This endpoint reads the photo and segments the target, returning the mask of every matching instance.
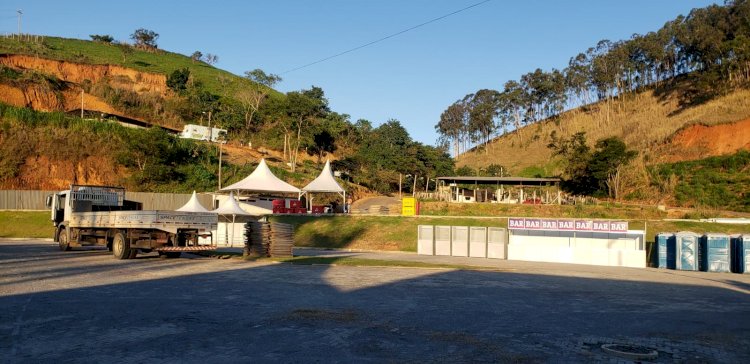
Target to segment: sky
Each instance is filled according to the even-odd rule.
[[[382,38],[475,4],[483,0],[368,0],[180,1],[113,1],[83,0],[73,1],[45,0],[34,1],[4,0],[0,7],[0,34],[17,32],[17,9],[22,9],[21,32],[84,39],[91,34],[110,34],[117,40],[127,41],[135,29],[146,28],[159,33],[159,48],[188,55],[197,50],[219,56],[218,67],[238,75],[257,68],[280,75],[283,80],[275,89],[285,92],[319,86],[323,89],[333,111],[351,116],[351,122],[365,118],[376,126],[390,119],[398,119],[416,141],[435,145],[438,137],[434,127],[443,111],[452,103],[480,89],[501,89],[503,84],[537,68],[545,70],[565,68],[570,58],[605,39],[614,41],[657,30],[666,22],[697,7],[704,7],[718,1],[698,0],[635,0],[621,1],[579,0],[575,1],[541,0],[509,1],[493,0],[378,43],[314,65],[290,72],[296,68]]]

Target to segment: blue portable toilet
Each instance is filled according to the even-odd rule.
[[[667,247],[670,240],[676,239],[673,233],[667,233],[663,232],[656,235],[655,239],[656,257],[656,267],[662,269],[666,269],[668,265],[667,262],[668,261],[667,257],[668,251]]]
[[[737,235],[731,237],[732,249],[732,271],[736,273],[750,273],[750,235]]]
[[[712,272],[730,272],[731,257],[730,252],[730,239],[729,235],[717,233],[706,233],[701,238],[699,244],[699,267],[701,271]]]
[[[698,243],[700,236],[695,233],[687,231],[675,233],[674,240],[668,241],[667,260],[667,264],[669,269],[693,271],[697,271],[699,267],[698,254]]]

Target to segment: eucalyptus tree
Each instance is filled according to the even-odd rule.
[[[253,118],[260,106],[270,93],[274,85],[282,80],[280,76],[273,74],[267,73],[260,69],[244,72],[244,77],[252,81],[248,86],[242,88],[237,92],[236,97],[241,104],[244,112],[245,126],[248,130],[251,128]]]
[[[453,154],[456,158],[461,152],[462,138],[466,129],[467,111],[466,105],[460,100],[455,102],[451,105],[441,114],[439,122],[435,126],[436,131],[447,141],[453,145]]]

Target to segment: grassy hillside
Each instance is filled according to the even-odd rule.
[[[43,36],[38,42],[22,41],[12,38],[0,37],[0,54],[19,54],[30,55],[42,58],[88,64],[107,65],[117,65],[145,72],[168,75],[177,69],[188,68],[195,80],[201,82],[207,91],[224,96],[231,95],[244,85],[250,85],[251,81],[202,62],[195,62],[187,56],[162,50],[152,52],[131,48],[129,52],[124,52],[119,45],[83,40]]]
[[[652,174],[656,180],[665,182],[660,186],[667,193],[674,195],[676,202],[681,205],[690,206],[704,206],[720,209],[750,212],[750,151],[742,151],[733,155],[707,158],[702,160],[663,164],[652,167]]]
[[[499,137],[486,146],[479,147],[457,157],[457,166],[468,166],[475,169],[494,164],[502,165],[513,174],[530,177],[537,175],[554,175],[560,173],[560,163],[552,157],[552,152],[546,147],[553,132],[559,137],[567,138],[580,131],[585,131],[587,139],[591,146],[599,139],[614,136],[622,138],[629,148],[637,150],[648,160],[657,160],[661,157],[655,152],[655,148],[664,143],[678,130],[692,124],[714,125],[742,120],[750,117],[750,90],[741,89],[699,105],[685,108],[680,105],[679,89],[688,86],[683,84],[671,86],[677,89],[671,92],[649,90],[633,96],[626,96],[625,100],[615,100],[609,108],[603,103],[587,106],[564,113],[557,119],[544,121],[523,128],[516,132]]]

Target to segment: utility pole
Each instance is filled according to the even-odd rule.
[[[211,118],[211,111],[209,111],[208,114],[208,119],[209,137],[209,142],[213,142],[212,137]]]
[[[18,15],[18,32],[19,38],[21,35],[21,23],[22,13],[23,15],[22,9],[18,9],[17,11]]]
[[[218,189],[221,190],[221,186],[222,180],[221,176],[222,174],[222,144],[220,140],[219,143],[219,161],[218,180]]]
[[[84,117],[84,91],[82,88],[81,93],[81,119],[85,118]]]

